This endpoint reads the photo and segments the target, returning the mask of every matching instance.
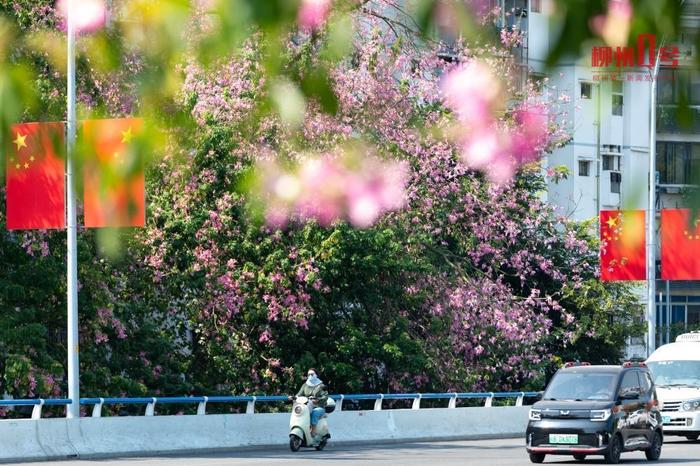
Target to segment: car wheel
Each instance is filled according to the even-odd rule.
[[[651,447],[645,451],[646,458],[651,461],[655,461],[659,459],[661,454],[662,447],[663,441],[660,433],[657,430],[654,435],[652,442]]]
[[[693,435],[686,435],[686,438],[691,441],[697,441],[700,436],[700,435],[696,434],[691,434]]]
[[[300,448],[302,443],[302,439],[297,436],[293,434],[292,433],[289,437],[289,445],[292,452],[298,452]]]
[[[607,464],[615,464],[619,463],[621,452],[622,454],[622,443],[620,435],[614,435],[610,442],[610,444],[604,456],[605,462]]]
[[[579,461],[583,461],[586,459],[587,455],[583,454],[575,454],[573,455],[574,459],[575,459]]]
[[[543,463],[546,455],[545,454],[535,453],[531,453],[529,456],[531,462],[534,463]]]

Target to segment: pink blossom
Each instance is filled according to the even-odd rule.
[[[379,203],[371,195],[363,195],[350,200],[349,215],[350,222],[357,227],[362,228],[366,228],[370,226],[375,222],[381,211]]]
[[[297,20],[300,27],[305,30],[311,31],[316,30],[323,26],[329,14],[332,2],[331,0],[302,0],[298,13]]]
[[[122,340],[127,338],[126,328],[125,327],[119,319],[115,317],[115,318],[112,319],[112,325],[115,330],[116,330],[117,334],[117,338]]]
[[[473,59],[449,72],[442,82],[441,87],[446,105],[456,113],[459,119],[473,125],[482,126],[489,123],[492,119],[492,112],[498,106],[502,89],[502,85],[489,66],[478,60]]]
[[[465,161],[469,165],[475,168],[484,168],[489,166],[494,159],[504,155],[501,140],[502,136],[493,128],[488,128],[468,139],[463,149],[462,154]]]
[[[260,343],[267,343],[271,341],[272,340],[272,336],[269,330],[264,330],[260,335],[258,339],[259,344]]]
[[[609,45],[613,47],[622,46],[626,45],[630,31],[633,13],[633,8],[629,0],[608,0],[608,10],[606,15],[598,15],[591,19],[590,26],[592,31],[599,36]]]
[[[320,157],[309,157],[302,160],[294,174],[279,165],[268,161],[260,165],[258,171],[263,177],[258,194],[266,200],[265,218],[269,227],[278,228],[284,227],[291,216],[296,215],[303,219],[314,219],[323,226],[328,226],[336,221],[346,219],[356,226],[362,228],[372,226],[383,213],[401,208],[405,201],[406,166],[397,162],[385,162],[368,155],[359,160],[345,154],[326,154]],[[296,180],[294,190],[280,189],[280,180],[292,180]]]
[[[548,119],[547,110],[541,105],[522,107],[515,112],[514,117],[517,127],[511,139],[511,152],[520,163],[527,163],[535,160],[543,150],[547,141],[548,131]]]
[[[518,27],[514,26],[510,29],[504,28],[500,30],[500,38],[501,42],[505,47],[510,48],[519,46],[523,44],[525,37],[525,33],[521,31]]]
[[[77,32],[93,32],[102,28],[106,21],[107,11],[104,0],[58,0],[56,5],[57,11],[62,20],[61,28],[65,30],[67,26],[68,7],[72,5],[72,13],[75,26]]]
[[[102,332],[96,329],[94,337],[95,344],[99,344],[107,342],[109,339],[107,335]]]
[[[30,371],[28,378],[29,383],[28,388],[28,394],[29,396],[33,396],[36,394],[37,382],[36,378],[33,371]]]

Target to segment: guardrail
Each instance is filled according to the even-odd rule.
[[[84,398],[79,401],[83,409],[88,411],[79,419],[69,419],[60,415],[60,411],[71,403],[66,399],[0,400],[0,406],[15,407],[25,406],[24,410],[31,406],[33,419],[7,419],[0,421],[0,462],[19,462],[62,459],[80,459],[191,453],[199,451],[227,451],[241,447],[283,445],[288,442],[289,414],[285,396],[208,396],[117,398]],[[331,396],[338,401],[336,411],[331,417],[333,443],[366,442],[383,442],[524,437],[528,416],[528,405],[541,394],[534,392],[475,393],[342,394]],[[222,409],[212,409],[212,403],[232,403]],[[42,407],[52,406],[51,411],[42,416]],[[191,415],[169,415],[181,410]],[[108,416],[104,406],[111,406]],[[264,403],[278,403],[273,406]]]
[[[207,396],[173,397],[108,398],[80,398],[80,406],[92,406],[91,417],[101,417],[103,405],[145,405],[144,416],[154,416],[156,404],[197,404],[197,415],[206,415],[206,408],[208,403],[246,403],[246,414],[255,414],[255,403],[288,401],[287,396],[251,395],[247,396]],[[412,400],[411,409],[416,410],[421,409],[421,400],[436,399],[448,399],[448,408],[453,409],[457,407],[457,399],[484,399],[484,407],[492,407],[494,399],[501,398],[516,398],[515,406],[523,406],[525,398],[541,398],[541,392],[502,392],[466,393],[422,393],[400,394],[348,394],[330,395],[336,402],[336,411],[342,411],[343,401],[350,401],[375,400],[373,411],[382,411],[384,400]],[[0,400],[0,406],[33,406],[31,419],[41,419],[42,406],[67,406],[73,402],[69,399],[12,399],[8,400]]]

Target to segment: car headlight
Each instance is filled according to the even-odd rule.
[[[700,409],[700,400],[696,399],[694,400],[689,400],[682,403],[681,407],[683,411],[694,411],[698,410],[699,407]]]
[[[591,410],[590,415],[590,420],[593,421],[605,421],[609,419],[611,415],[611,411],[610,409],[607,409],[603,410]]]
[[[294,408],[294,413],[298,415],[301,414],[302,410],[302,407],[298,405]]]
[[[536,421],[541,420],[541,410],[537,409],[530,409],[529,412],[529,420]]]

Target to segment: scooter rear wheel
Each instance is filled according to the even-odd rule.
[[[290,437],[289,444],[290,448],[292,452],[298,452],[302,444],[302,439],[297,436],[293,434],[290,434],[289,439]]]
[[[319,443],[319,444],[315,446],[316,451],[320,451],[324,449],[327,444],[328,440],[327,437],[324,437]]]

